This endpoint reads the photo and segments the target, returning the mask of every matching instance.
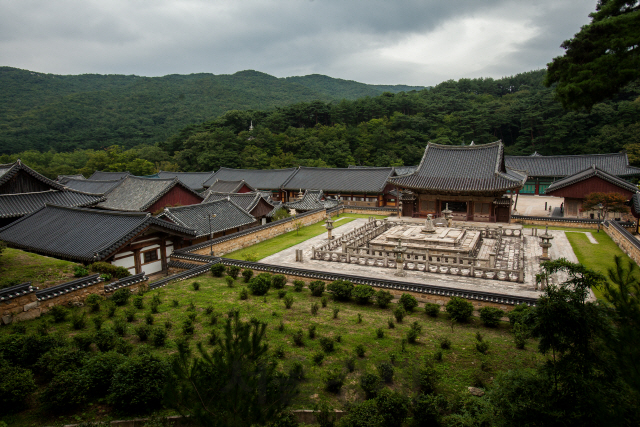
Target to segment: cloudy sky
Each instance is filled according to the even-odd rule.
[[[0,65],[58,74],[133,74],[147,76],[199,73],[230,74],[240,70],[253,69],[279,77],[317,73],[372,84],[434,85],[444,80],[466,77],[500,77],[544,67],[554,57],[563,54],[560,44],[589,22],[588,14],[595,9],[595,0],[243,0],[0,0]]]

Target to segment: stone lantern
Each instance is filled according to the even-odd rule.
[[[450,228],[452,227],[452,212],[449,208],[447,202],[445,209],[446,210],[442,210],[442,213],[447,222],[447,227]]]
[[[425,222],[425,226],[420,230],[424,233],[428,233],[431,234],[436,232],[432,218],[432,214],[428,214]]]
[[[539,236],[541,240],[540,245],[543,249],[543,253],[540,259],[545,260],[550,260],[549,254],[548,253],[548,249],[552,246],[551,241],[554,237],[548,233],[548,227],[549,226],[545,227],[545,233]]]
[[[333,224],[334,220],[332,220],[330,216],[327,216],[326,220],[325,220],[327,232],[328,232],[328,240],[332,240],[333,238],[332,233],[333,227],[334,229]]]
[[[406,272],[404,270],[404,252],[406,252],[407,248],[402,246],[401,238],[398,241],[398,245],[393,249],[396,254],[396,270],[395,276],[403,277],[406,276]]]

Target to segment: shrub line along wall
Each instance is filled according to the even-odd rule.
[[[99,273],[51,287],[39,290],[29,282],[0,290],[0,304],[1,324],[9,324],[15,321],[22,321],[36,318],[50,310],[52,306],[61,305],[81,306],[88,295],[93,294],[102,295],[120,288],[127,287],[135,292],[148,281],[148,277],[143,273],[120,279],[114,282],[105,284]]]
[[[636,238],[618,223],[614,221],[606,221],[603,229],[621,249],[624,252],[636,263],[640,265],[640,241]]]

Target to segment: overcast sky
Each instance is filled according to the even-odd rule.
[[[0,64],[34,71],[59,74],[133,74],[145,76],[199,73],[228,74],[252,68],[278,77],[317,74],[375,84],[434,85],[444,80],[468,77],[500,77],[545,67],[552,58],[563,53],[560,44],[589,22],[588,14],[595,9],[596,0],[314,0],[0,0]]]

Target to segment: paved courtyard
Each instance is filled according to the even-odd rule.
[[[532,229],[524,229],[525,242],[524,246],[525,254],[525,279],[524,283],[466,277],[407,270],[405,277],[399,278],[394,275],[395,269],[317,260],[312,259],[312,247],[318,247],[327,242],[326,234],[320,235],[271,256],[264,258],[260,262],[270,264],[364,276],[379,279],[401,280],[409,282],[427,284],[435,286],[451,287],[479,291],[492,292],[517,296],[537,298],[541,292],[535,290],[535,276],[539,271],[539,258],[542,253],[542,249],[539,245],[539,238],[531,235]],[[563,231],[550,230],[549,233],[554,236],[553,245],[549,250],[552,260],[563,257],[574,263],[578,261]],[[367,220],[361,218],[341,226],[338,220],[334,224],[333,236],[339,236],[365,224]],[[304,261],[300,263],[295,261],[295,253],[299,248],[303,251]],[[555,282],[564,278],[556,277],[551,280]],[[540,229],[539,234],[543,233],[545,229]]]

